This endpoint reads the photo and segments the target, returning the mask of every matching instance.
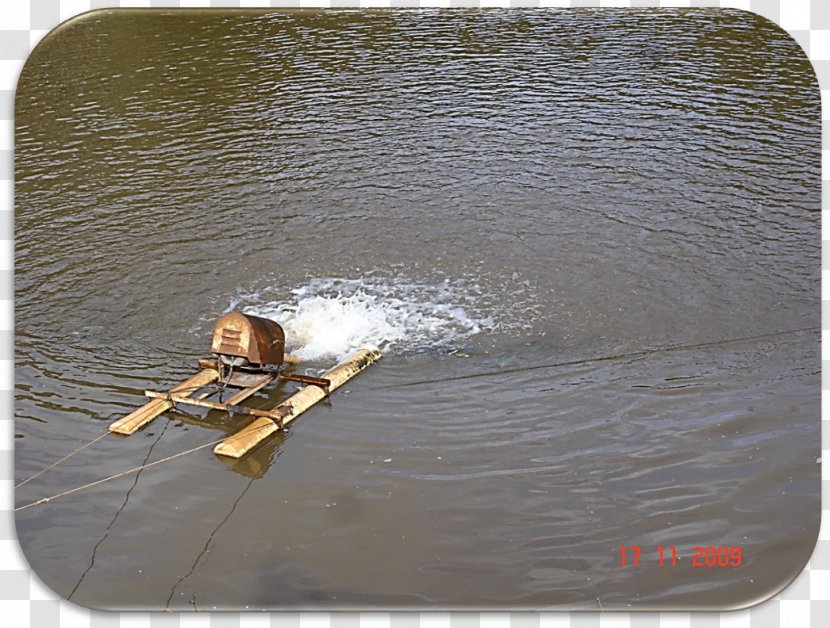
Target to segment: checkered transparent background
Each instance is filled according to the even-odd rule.
[[[767,602],[745,611],[722,613],[326,613],[225,613],[201,614],[93,612],[60,599],[30,571],[16,540],[13,509],[13,103],[17,79],[28,53],[47,32],[66,19],[92,9],[104,7],[396,7],[501,7],[514,6],[543,7],[717,7],[745,9],[766,16],[786,29],[804,48],[818,73],[824,105],[823,181],[830,177],[830,0],[390,0],[81,0],[0,0],[0,405],[0,626],[43,628],[166,628],[170,627],[253,628],[599,628],[715,628],[830,627],[830,465],[823,464],[823,523],[815,552],[802,573],[787,589]],[[830,390],[830,337],[830,308],[823,307],[823,390]],[[830,410],[823,408],[822,458],[826,460],[830,447]],[[823,229],[829,229],[830,187],[825,184]],[[830,272],[830,248],[825,244],[822,270]],[[828,292],[824,287],[830,275],[823,272],[823,298]]]

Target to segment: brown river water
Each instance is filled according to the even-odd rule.
[[[108,423],[144,403],[145,389],[165,390],[195,372],[195,359],[207,355],[214,321],[233,308],[284,322],[292,348],[307,360],[300,372],[318,373],[354,347],[371,341],[385,351],[383,359],[239,462],[218,458],[208,448],[16,512],[17,532],[29,564],[53,591],[81,605],[109,609],[721,609],[747,606],[780,590],[801,570],[812,551],[820,519],[820,101],[815,75],[800,47],[775,25],[748,12],[716,10],[600,10],[518,11],[100,11],[73,20],[43,40],[24,67],[16,97],[15,174],[16,232],[16,474],[17,484],[106,432]],[[15,490],[17,507],[216,440],[244,426],[249,418],[193,409],[173,410],[129,438],[107,436]],[[272,407],[296,387],[289,383],[258,393],[248,405]]]

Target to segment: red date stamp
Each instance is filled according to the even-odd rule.
[[[742,548],[738,546],[693,546],[691,557],[691,566],[696,567],[737,567],[742,564],[743,556]],[[665,546],[659,545],[651,558],[655,558],[659,566],[677,566],[679,558],[677,546]],[[619,547],[620,555],[620,565],[624,567],[639,566],[643,556],[641,547],[636,545]]]

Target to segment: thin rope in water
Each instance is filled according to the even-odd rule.
[[[68,454],[15,485],[15,489],[20,487],[35,479],[48,471],[61,464],[78,453],[99,441],[111,433],[107,431],[92,440],[72,451]],[[183,389],[183,392],[188,390],[190,389]]]
[[[587,358],[578,358],[560,362],[529,365],[441,378],[406,382],[373,387],[366,390],[382,390],[456,381],[524,372],[622,359],[649,356],[656,353],[673,352],[696,349],[703,349],[717,346],[807,332],[820,332],[818,327],[806,327],[771,332],[759,334],[686,344],[663,345],[636,350],[630,352],[596,356]]]
[[[35,479],[46,472],[64,462],[76,454],[102,439],[109,434],[109,432],[105,432],[94,439],[71,452],[62,458],[53,463],[25,479],[13,487],[16,489]]]
[[[65,456],[29,477],[23,480],[14,487],[16,489],[24,485],[57,466],[61,464],[81,451],[94,444],[111,433],[108,431],[74,450]],[[178,394],[186,393],[190,393],[205,387],[201,386],[191,386],[177,391]],[[218,392],[219,388],[214,386]]]
[[[140,471],[135,474],[132,486],[127,491],[123,502],[107,526],[103,535],[93,547],[89,564],[80,577],[66,599],[71,600],[74,595],[82,584],[88,574],[94,567],[98,549],[104,541],[108,538],[113,526],[127,506],[131,495],[138,483],[141,475]],[[150,458],[154,449],[161,440],[172,421],[167,421],[162,429],[147,451],[142,464],[146,464]]]
[[[56,494],[15,508],[14,512],[18,512],[23,510],[49,502],[60,497],[75,493],[80,491],[142,470],[189,454],[220,443],[226,440],[227,436],[221,438],[150,463],[141,465],[127,470]],[[271,427],[268,425],[264,425],[251,431]]]
[[[111,480],[119,478],[174,459],[200,450],[213,445],[220,443],[224,438],[175,454],[147,464],[144,464],[134,468],[85,484],[81,486],[58,493],[49,497],[43,498],[22,506],[15,508],[15,513],[53,500],[103,483]]]

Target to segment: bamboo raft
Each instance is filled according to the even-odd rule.
[[[199,360],[200,372],[165,392],[144,391],[150,401],[130,414],[110,424],[109,432],[129,436],[165,412],[181,404],[252,416],[254,421],[215,446],[214,453],[232,458],[240,458],[266,439],[382,357],[380,350],[370,345],[359,349],[319,377],[284,372],[280,368],[300,362],[296,357],[285,353],[284,333],[280,325],[272,320],[231,311],[217,321],[212,340],[212,358]],[[294,381],[305,385],[301,390],[271,409],[258,409],[240,405],[244,400],[278,380]],[[220,396],[228,389],[236,390],[224,402]],[[220,400],[210,400],[218,395]]]

